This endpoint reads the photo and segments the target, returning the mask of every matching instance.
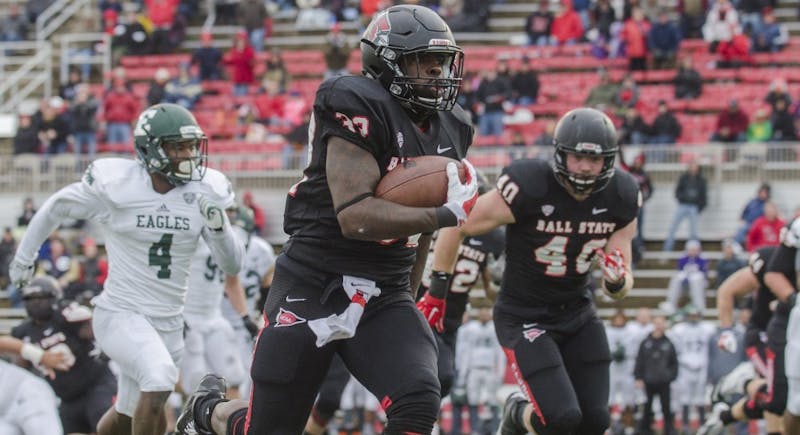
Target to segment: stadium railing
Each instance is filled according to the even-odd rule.
[[[756,182],[767,180],[775,182],[800,180],[800,142],[777,142],[773,143],[701,144],[623,146],[627,160],[643,152],[647,158],[647,171],[655,182],[674,182],[685,169],[688,162],[694,160],[698,162],[711,185],[730,182]],[[26,154],[0,159],[0,193],[35,192],[50,192],[79,179],[90,161],[84,157],[80,158],[71,153],[54,156]],[[236,186],[245,186],[251,189],[285,189],[296,182],[302,172],[298,169],[282,169],[283,156],[280,151],[259,152],[257,144],[240,143],[248,152],[237,152],[227,148],[225,153],[214,152],[214,141],[210,143],[209,165],[225,172]],[[523,158],[549,158],[552,153],[552,147],[498,147],[484,146],[471,148],[467,157],[492,180],[501,169],[514,159]],[[130,157],[130,154],[107,154],[111,156]]]

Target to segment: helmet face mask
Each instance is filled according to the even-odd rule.
[[[570,111],[559,120],[554,133],[555,152],[553,165],[557,180],[563,186],[580,195],[587,195],[601,190],[607,186],[614,173],[614,166],[618,149],[617,142],[617,134],[612,122],[605,114],[594,109],[586,108],[581,108]],[[597,175],[587,175],[575,173],[568,168],[567,161],[569,154],[596,157],[602,157],[602,167]]]
[[[404,107],[419,118],[429,117],[439,110],[448,111],[454,107],[461,81],[463,69],[463,51],[457,46],[448,26],[440,16],[431,10],[422,6],[400,5],[390,8],[378,15],[367,28],[361,40],[362,66],[364,74],[379,81]]]
[[[159,173],[171,184],[177,186],[193,181],[202,180],[206,170],[208,142],[207,138],[191,113],[183,107],[173,104],[158,104],[147,109],[141,114],[134,130],[135,146],[137,155],[150,173]]]
[[[21,292],[26,312],[31,319],[38,321],[46,321],[52,318],[55,311],[56,302],[62,298],[62,291],[57,281],[52,276],[42,276],[33,279],[28,285],[23,288]]]

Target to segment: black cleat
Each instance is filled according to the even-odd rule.
[[[219,376],[212,374],[206,374],[202,379],[198,388],[187,400],[177,420],[176,427],[176,433],[179,435],[214,435],[213,433],[199,426],[196,419],[196,406],[198,401],[209,398],[216,399],[225,399],[225,395],[227,390],[227,385],[225,379]]]
[[[513,415],[512,413],[515,412],[518,406],[524,406],[520,404],[529,401],[519,392],[514,392],[506,399],[503,410],[502,419],[495,435],[524,435],[528,433],[527,429],[514,422]]]

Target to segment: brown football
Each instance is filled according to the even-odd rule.
[[[421,207],[437,207],[443,205],[447,200],[448,180],[445,168],[449,162],[455,162],[459,169],[459,178],[464,183],[466,175],[464,166],[456,160],[441,156],[420,156],[407,158],[392,169],[381,179],[375,191],[375,196],[392,202],[408,206]]]

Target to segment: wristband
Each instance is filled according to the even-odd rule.
[[[458,225],[458,218],[451,210],[444,206],[436,207],[436,214],[437,224],[439,228],[448,227],[453,227]]]
[[[613,284],[608,282],[604,280],[604,284],[605,288],[608,292],[613,294],[617,293],[623,289],[626,283],[626,278],[627,277],[623,276],[621,281]]]
[[[20,354],[22,357],[35,365],[39,364],[44,354],[44,350],[34,345],[28,343],[24,343],[20,351]]]
[[[452,274],[446,272],[436,271],[431,271],[431,283],[428,292],[431,296],[440,299],[445,299],[448,290],[452,279]]]

